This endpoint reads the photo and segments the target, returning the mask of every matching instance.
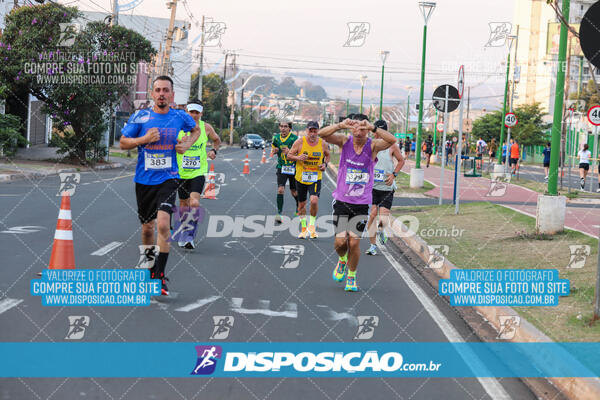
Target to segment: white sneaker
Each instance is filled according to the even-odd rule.
[[[195,249],[195,246],[193,242],[187,242],[186,244],[185,242],[184,248],[190,250]]]
[[[182,241],[178,241],[178,246],[180,247],[184,247],[186,244],[186,242]]]

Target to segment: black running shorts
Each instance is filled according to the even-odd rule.
[[[180,179],[180,186],[178,190],[179,197],[181,200],[185,200],[189,198],[191,193],[194,192],[202,194],[205,183],[205,175],[201,175],[190,179]]]
[[[298,193],[298,202],[305,202],[309,196],[315,196],[319,197],[320,195],[322,180],[318,180],[317,182],[309,184],[304,184],[298,181],[294,182]]]
[[[156,219],[158,210],[164,211],[170,214],[172,213],[172,208],[175,204],[175,201],[179,185],[179,179],[168,179],[160,184],[154,185],[147,185],[136,183],[135,190],[138,209],[138,216],[141,223],[146,223]]]

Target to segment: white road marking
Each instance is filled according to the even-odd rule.
[[[176,309],[175,311],[186,312],[192,311],[205,305],[213,302],[221,298],[221,296],[211,296],[211,297],[200,299],[194,302],[182,307]]]
[[[90,254],[93,255],[98,256],[102,256],[115,249],[124,243],[115,241],[106,245],[92,253]]]
[[[47,228],[45,228],[41,226],[17,226],[15,227],[11,227],[7,230],[1,231],[0,233],[17,234],[25,234],[38,232]]]
[[[438,326],[442,332],[450,342],[464,342],[463,338],[423,290],[416,283],[402,266],[395,260],[383,245],[380,249],[382,253],[399,274]],[[484,389],[492,399],[510,400],[510,396],[495,378],[488,378],[476,377]],[[482,364],[481,360],[469,349],[466,348],[460,355],[467,364],[473,366],[475,371],[485,371],[485,367]]]
[[[0,300],[0,314],[1,314],[10,309],[16,306],[21,303],[24,299],[18,299],[6,298],[2,300]]]
[[[151,297],[150,304],[154,304],[158,305],[158,307],[162,310],[164,310],[168,309],[168,304],[161,302],[158,301]]]
[[[400,263],[395,260],[384,246],[380,246],[381,251],[388,261],[396,270],[401,277],[438,326],[443,334],[446,336],[449,342],[464,342],[463,338],[429,297],[413,279]],[[495,378],[485,378],[477,377],[478,380],[484,389],[492,399],[510,400],[510,396]],[[468,365],[473,365],[477,371],[484,371],[484,367],[480,359],[469,349],[465,349],[461,356]],[[335,183],[329,174],[325,174],[331,182],[335,185]]]
[[[244,300],[243,298],[231,298],[231,310],[243,314],[260,314],[273,317],[280,317],[297,318],[297,303],[285,303],[284,308],[287,311],[274,311],[269,309],[270,304],[270,300],[260,300],[259,303],[260,308],[256,309],[241,308]]]
[[[326,310],[329,314],[329,319],[334,321],[347,320],[349,321],[351,325],[355,325],[356,326],[358,325],[358,321],[356,316],[350,313],[345,312],[339,313],[333,310],[328,306],[324,305],[317,305],[317,307],[323,308],[327,309]]]
[[[22,195],[16,194],[0,194],[0,197],[17,197]]]

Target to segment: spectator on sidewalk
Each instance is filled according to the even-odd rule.
[[[479,169],[482,169],[483,159],[483,154],[485,150],[487,147],[487,143],[480,137],[478,141],[476,143],[476,157],[482,158],[476,161]]]
[[[514,176],[519,168],[519,163],[520,155],[519,146],[517,140],[513,139],[511,139],[512,143],[510,149],[510,162],[509,166],[512,168],[511,172]]]
[[[411,148],[410,146],[411,154],[412,156],[416,155],[415,150],[416,152],[416,143],[413,139],[411,142]]]
[[[548,180],[549,170],[551,151],[551,142],[547,142],[547,144],[542,153],[544,157],[543,162],[544,169],[545,173],[545,177],[544,179],[546,183]]]
[[[498,146],[494,138],[493,137],[488,148],[489,160],[490,166],[495,159],[496,152],[498,148]]]
[[[588,149],[589,149],[588,143],[584,143],[582,151],[581,149],[578,154],[579,158],[580,185],[582,191],[585,187],[585,182],[589,169],[589,165],[590,161],[591,153]]]
[[[422,147],[423,153],[424,151],[427,162],[426,160],[426,167],[428,168],[430,164],[430,159],[433,152],[433,140],[431,135],[429,135]]]
[[[407,137],[404,141],[404,146],[405,158],[407,158],[408,159],[410,155],[410,141]]]
[[[449,161],[452,155],[453,149],[452,141],[451,140],[447,140],[446,145],[446,167],[449,163]]]
[[[502,152],[501,161],[500,159],[501,164],[504,164],[506,160],[507,145],[505,141],[502,147]]]

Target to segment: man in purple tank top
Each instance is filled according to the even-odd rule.
[[[345,291],[358,291],[356,279],[356,272],[360,256],[360,239],[368,218],[370,204],[372,203],[372,191],[374,180],[374,168],[377,153],[390,147],[396,143],[396,138],[385,130],[376,127],[370,123],[367,116],[363,114],[353,114],[340,123],[319,130],[319,136],[329,143],[339,146],[341,151],[337,180],[337,187],[333,194],[334,200],[333,207],[334,223],[336,230],[334,246],[339,258],[338,262],[333,272],[333,279],[338,282],[342,282],[347,274]],[[378,133],[379,139],[373,139],[368,137],[369,131]],[[336,132],[342,129],[350,129],[351,136]]]

